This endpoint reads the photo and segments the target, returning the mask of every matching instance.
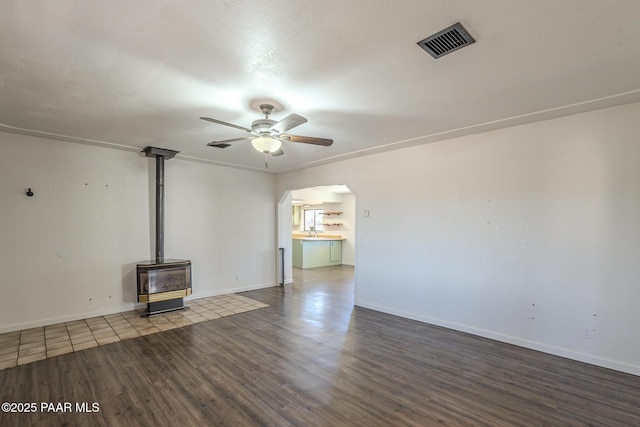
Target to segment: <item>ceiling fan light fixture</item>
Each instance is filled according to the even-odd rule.
[[[265,153],[272,153],[280,149],[282,144],[280,140],[274,138],[268,135],[264,135],[264,134],[252,139],[252,144],[254,148],[258,151]]]
[[[229,143],[242,140],[251,140],[253,146],[256,150],[265,154],[265,167],[267,155],[270,154],[275,157],[283,155],[282,145],[284,141],[296,143],[310,144],[322,146],[329,146],[333,144],[333,140],[329,139],[295,135],[284,133],[294,128],[307,122],[307,119],[297,114],[290,114],[283,119],[277,122],[268,118],[272,111],[273,107],[271,104],[263,104],[259,106],[265,115],[265,119],[259,119],[252,122],[251,129],[208,117],[199,117],[203,120],[222,125],[245,131],[252,135],[243,137],[211,142],[206,145],[220,149],[228,147]]]

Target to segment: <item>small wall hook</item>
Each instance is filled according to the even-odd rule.
[[[28,197],[32,197],[34,194],[31,189],[30,187],[27,192],[26,193],[26,194]]]

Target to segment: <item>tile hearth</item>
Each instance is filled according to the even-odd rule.
[[[147,317],[140,317],[144,310],[133,311],[91,318],[0,334],[0,370],[94,347],[194,324],[261,308],[268,307],[268,304],[235,294],[225,295],[191,300],[184,303],[191,309]]]

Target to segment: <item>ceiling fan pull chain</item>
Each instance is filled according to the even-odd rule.
[[[265,159],[265,169],[268,169],[268,165],[267,163],[268,157],[268,153],[266,152],[264,153]]]

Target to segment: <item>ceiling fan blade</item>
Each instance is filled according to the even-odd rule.
[[[208,143],[207,146],[214,147],[222,149],[229,147],[232,144],[224,143],[220,143],[210,142],[212,143]]]
[[[269,128],[280,134],[307,122],[307,119],[302,116],[295,114],[291,114]]]
[[[283,137],[288,139],[289,141],[299,143],[304,143],[325,146],[330,146],[333,144],[333,140],[331,139],[320,138],[303,136],[292,135],[286,134],[288,135],[280,135]]]
[[[229,123],[215,119],[210,118],[206,117],[200,117],[200,119],[219,124],[235,128],[246,131],[247,132],[252,132],[252,130],[247,128]]]
[[[280,148],[280,149],[276,151],[271,153],[273,157],[274,156],[280,156],[284,154],[284,152],[282,148]]]
[[[231,145],[230,142],[232,142],[251,139],[250,137],[245,137],[241,138],[237,138],[219,141],[213,141],[207,144],[207,146],[210,146],[218,148],[225,148]]]

